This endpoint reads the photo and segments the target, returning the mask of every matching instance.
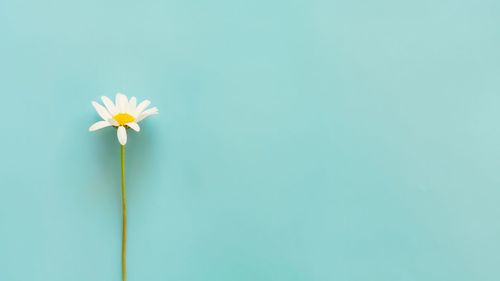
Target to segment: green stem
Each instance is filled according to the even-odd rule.
[[[121,182],[122,204],[122,281],[126,281],[126,238],[127,210],[126,202],[125,179],[125,149],[124,145],[121,145]]]

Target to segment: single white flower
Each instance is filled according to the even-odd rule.
[[[90,126],[89,131],[95,131],[110,126],[117,128],[117,136],[120,144],[125,145],[127,141],[127,136],[126,129],[130,128],[137,132],[141,131],[138,123],[150,115],[158,114],[158,109],[154,107],[146,109],[150,104],[150,100],[145,100],[137,105],[137,101],[136,97],[131,97],[130,100],[122,93],[117,93],[114,104],[112,100],[105,96],[101,97],[103,104],[104,102],[105,107],[94,101],[92,103],[97,112],[103,120],[97,122]]]

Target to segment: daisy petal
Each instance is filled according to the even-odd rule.
[[[147,106],[149,106],[151,102],[149,100],[145,100],[141,102],[137,107],[135,111],[135,116],[139,116],[144,110],[145,108],[146,110]]]
[[[102,96],[101,99],[105,105],[109,113],[113,116],[117,114],[118,113],[114,103],[108,97],[104,96]]]
[[[127,135],[125,127],[121,126],[119,126],[117,130],[117,136],[119,141],[121,145],[125,145],[127,141]]]
[[[158,114],[158,109],[155,107],[148,109],[143,112],[137,117],[136,122],[140,122],[141,121],[147,117],[151,115]]]
[[[135,96],[133,98],[132,96],[130,100],[129,101],[129,111],[130,113],[134,113],[136,109],[137,105],[137,100]]]
[[[138,132],[140,131],[140,126],[135,122],[130,122],[126,124],[128,126],[135,131]]]
[[[94,101],[92,101],[92,104],[95,109],[99,115],[100,115],[103,120],[107,120],[111,118],[111,116],[106,108],[102,106],[102,105]]]
[[[119,124],[115,119],[111,118],[107,121],[113,126],[119,126]]]
[[[112,125],[107,121],[99,121],[90,126],[89,131],[95,131],[100,129],[103,128],[110,126]]]
[[[128,110],[128,100],[126,96],[125,95],[121,93],[117,93],[115,99],[116,103],[119,113],[126,113]]]

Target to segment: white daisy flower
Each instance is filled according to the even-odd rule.
[[[130,128],[137,132],[141,131],[138,123],[150,115],[158,114],[158,109],[154,107],[146,109],[150,104],[150,100],[145,100],[138,104],[136,97],[131,97],[130,100],[122,93],[117,93],[114,104],[112,100],[105,96],[101,97],[103,104],[104,102],[105,107],[94,101],[92,103],[97,112],[103,120],[97,122],[90,126],[89,131],[95,131],[110,126],[117,128],[117,136],[121,145],[125,145],[127,141],[127,134],[126,129]]]

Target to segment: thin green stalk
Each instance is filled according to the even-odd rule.
[[[125,182],[125,149],[124,145],[121,145],[121,182],[122,204],[122,281],[126,281],[126,233],[127,217],[126,213],[127,213],[126,199]]]

